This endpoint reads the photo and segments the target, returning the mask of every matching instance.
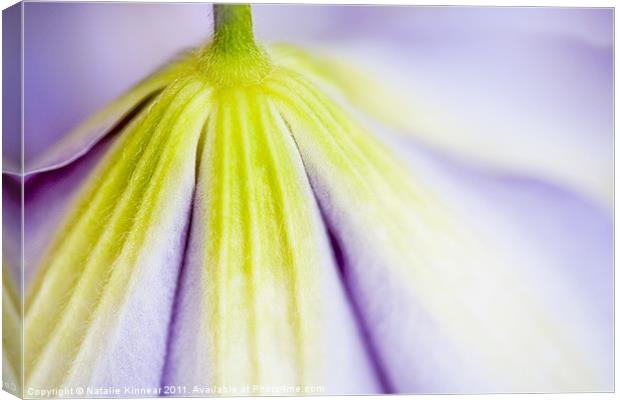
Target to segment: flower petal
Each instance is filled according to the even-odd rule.
[[[138,82],[184,50],[203,41],[211,32],[207,22],[211,8],[210,4],[150,4],[122,3],[83,3],[79,4],[34,2],[23,5],[25,30],[24,45],[24,156],[26,164],[30,165],[47,149],[78,125],[114,99],[120,97]]]
[[[19,280],[21,272],[21,246],[22,248],[21,221],[22,216],[21,209],[21,181],[18,177],[11,175],[3,175],[2,180],[2,229],[3,233],[2,238],[2,253],[3,261],[6,270],[10,271],[10,285],[16,287],[21,286]]]
[[[611,203],[611,189],[613,114],[612,68],[613,62],[612,34],[613,18],[611,9],[479,8],[398,7],[399,18],[388,8],[371,8],[366,10],[341,12],[341,18],[358,19],[365,22],[346,26],[364,26],[350,33],[342,32],[327,44],[319,42],[305,44],[320,56],[309,56],[297,51],[287,56],[299,71],[316,73],[316,83],[325,86],[326,80],[341,89],[349,100],[380,120],[389,124],[400,132],[420,138],[455,157],[474,161],[491,170],[534,175],[573,188],[609,207]]]
[[[201,159],[188,254],[180,289],[168,364],[164,379],[166,385],[233,387],[239,395],[247,385],[251,393],[276,394],[282,385],[305,388],[320,386],[328,393],[374,393],[381,390],[378,382],[338,280],[337,271],[302,164],[287,127],[260,89],[245,88],[218,91],[217,105],[210,117]]]
[[[84,155],[125,118],[130,118],[147,100],[173,81],[183,70],[192,68],[194,59],[193,54],[189,54],[163,68],[135,86],[125,94],[88,119],[49,148],[39,157],[31,161],[26,159],[25,174],[30,175],[62,167],[69,164]]]
[[[2,344],[3,348],[2,367],[2,378],[5,385],[5,389],[17,396],[21,394],[21,388],[17,385],[21,385],[21,359],[22,339],[20,333],[20,328],[22,323],[21,304],[19,295],[19,290],[15,290],[14,279],[9,272],[9,267],[3,259],[2,311]]]
[[[294,136],[321,207],[342,250],[347,281],[369,328],[371,338],[393,388],[399,392],[441,392],[598,391],[611,389],[611,372],[609,358],[609,315],[594,306],[602,304],[588,299],[596,285],[577,291],[570,272],[562,269],[546,252],[555,250],[549,247],[539,248],[521,236],[523,231],[514,232],[509,220],[501,225],[502,231],[485,231],[465,212],[457,206],[462,198],[447,196],[427,169],[411,170],[364,128],[354,121],[339,107],[298,75],[291,73],[268,84]],[[599,284],[611,275],[611,268],[604,256],[593,277]],[[520,245],[512,247],[504,240],[494,240],[505,232]],[[608,241],[601,241],[599,251],[608,252]],[[500,213],[481,215],[494,222]],[[608,238],[609,230],[601,229],[599,238]],[[605,300],[609,295],[608,284],[601,299]],[[516,253],[524,249],[532,249],[532,253]],[[475,211],[486,208],[484,202]]]
[[[83,182],[118,138],[117,137],[126,127],[164,87],[171,83],[174,78],[183,71],[193,69],[195,60],[194,54],[188,53],[149,77],[112,103],[88,119],[32,162],[27,163],[24,179],[24,206],[28,210],[24,222],[25,235],[30,239],[24,243],[24,272],[25,286],[28,287],[44,250],[50,243],[63,217],[72,203]],[[7,179],[18,179],[16,174],[5,173]]]
[[[24,236],[29,239],[24,242],[24,256],[23,275],[25,288],[29,287],[40,263],[45,251],[50,245],[56,234],[62,227],[63,220],[69,212],[80,192],[80,188],[84,185],[104,156],[114,145],[121,135],[111,134],[101,140],[86,154],[65,166],[55,169],[37,173],[24,179]]]
[[[173,83],[124,129],[120,139],[103,159],[79,194],[73,210],[56,239],[42,260],[42,265],[26,295],[24,330],[26,387],[95,386],[158,386],[163,366],[171,307],[185,242],[184,238],[194,184],[194,164],[199,137],[210,102],[210,93],[202,82],[187,78]]]

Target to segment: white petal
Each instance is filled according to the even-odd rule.
[[[325,55],[310,61],[321,80],[328,79],[346,93],[350,100],[381,121],[387,122],[404,134],[413,135],[455,157],[473,161],[490,170],[533,175],[571,187],[609,207],[613,196],[610,188],[613,154],[611,10],[572,10],[477,8],[440,9],[412,7],[400,9],[398,19],[388,10],[378,8],[357,12],[350,10],[341,13],[343,19],[368,21],[365,28],[343,28],[340,35],[327,42],[319,40],[303,42],[309,49]],[[383,19],[385,27],[375,21]]]
[[[172,85],[143,113],[132,122],[81,189],[78,199],[42,260],[36,276],[26,295],[24,328],[25,336],[24,356],[26,388],[69,386],[138,386],[147,387],[159,385],[166,352],[170,314],[185,243],[184,238],[194,184],[196,149],[211,95],[203,84],[189,79]]]
[[[319,387],[327,393],[374,393],[381,390],[343,290],[322,223],[294,143],[286,126],[266,97],[251,90],[229,90],[220,92],[216,111],[211,115],[200,166],[190,241],[171,342],[171,354],[164,380],[165,385],[210,386],[233,388],[243,395],[246,385],[252,394],[285,394],[253,387],[258,384],[266,388],[283,386]]]
[[[609,314],[595,307],[606,302],[608,292],[596,301],[589,301],[596,285],[587,290],[577,290],[572,273],[564,270],[549,257],[552,247],[541,248],[521,236],[523,231],[515,231],[509,221],[490,226],[476,223],[478,217],[501,222],[501,212],[485,213],[485,203],[475,203],[445,190],[438,174],[431,174],[428,167],[410,170],[364,128],[350,120],[345,113],[300,78],[293,75],[270,84],[298,145],[319,203],[342,249],[348,282],[371,333],[372,342],[394,390],[401,392],[590,391],[610,390],[611,374],[609,359]],[[609,263],[596,265],[596,281],[605,282],[611,272]],[[607,242],[601,241],[601,251],[608,251]],[[608,238],[609,232],[602,231],[602,239]]]

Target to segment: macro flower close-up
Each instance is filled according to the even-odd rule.
[[[90,397],[424,393],[601,392],[613,391],[613,9],[568,8],[351,6],[130,3],[24,3],[3,11],[3,26],[21,16],[23,27],[23,115],[5,104],[3,147],[3,381],[15,383],[14,393],[29,397]]]

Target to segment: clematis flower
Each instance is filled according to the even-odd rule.
[[[187,52],[155,72],[42,153],[25,171],[26,251],[24,255],[24,390],[59,387],[130,388],[121,395],[164,394],[142,391],[146,388],[175,387],[180,395],[259,393],[289,393],[290,388],[331,393],[421,393],[603,391],[612,389],[612,225],[601,188],[555,166],[541,168],[543,178],[562,176],[570,189],[527,175],[537,163],[510,158],[511,176],[491,175],[455,157],[450,137],[460,143],[459,134],[447,132],[437,141],[414,137],[416,124],[409,124],[407,93],[390,90],[380,74],[367,73],[361,60],[349,64],[340,57],[309,52],[297,46],[256,44],[249,5],[214,5],[214,36],[207,44]],[[11,285],[20,272],[18,259],[6,251],[5,266],[5,314],[14,327],[20,317]],[[18,185],[7,170],[3,181],[5,208]],[[15,376],[19,375],[18,356],[10,352],[3,360]],[[500,169],[496,159],[487,155],[482,162]],[[478,152],[466,146],[467,156],[475,158]],[[16,339],[5,330],[5,341]]]

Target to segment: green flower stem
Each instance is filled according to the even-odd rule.
[[[214,7],[214,45],[223,49],[233,49],[245,46],[255,46],[252,24],[251,10],[250,5],[224,4],[216,4]]]
[[[223,4],[215,4],[214,9],[214,38],[201,57],[202,68],[213,85],[217,87],[246,86],[260,83],[271,70],[271,63],[268,57],[255,42],[252,27],[251,9],[249,5]]]

